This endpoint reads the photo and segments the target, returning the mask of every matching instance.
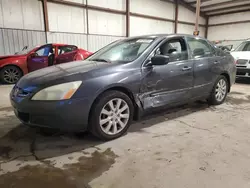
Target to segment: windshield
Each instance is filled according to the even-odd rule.
[[[235,52],[236,51],[250,51],[250,41],[247,41],[242,43],[236,48]]]
[[[30,47],[26,46],[22,49],[23,50],[14,54],[21,55],[27,54],[35,48],[38,46],[32,46]]]
[[[130,62],[134,60],[140,56],[145,50],[153,41],[155,39],[147,38],[135,38],[137,39],[123,40],[115,43],[111,45],[109,45],[105,47],[88,58],[87,60],[100,61],[113,62],[117,61],[124,62]]]

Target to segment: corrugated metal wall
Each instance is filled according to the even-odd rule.
[[[0,55],[14,54],[15,52],[19,52],[26,45],[30,47],[33,46],[46,43],[46,39],[45,32],[39,31],[24,30],[10,29],[2,29],[4,28],[0,29]]]
[[[41,1],[33,0],[0,0],[0,55],[14,54],[16,52],[20,51],[25,45],[32,46],[42,44],[46,42],[46,36],[44,30],[44,25],[42,9],[42,5]]]
[[[126,37],[126,16],[102,11],[88,10],[88,19],[89,27],[87,30],[87,13],[86,9],[73,6],[52,3],[48,2],[49,32],[45,34],[44,29],[44,24],[42,6],[41,0],[0,0],[0,55],[11,54],[22,49],[26,45],[32,46],[48,42],[74,44],[82,48],[89,50],[93,52],[115,40]],[[174,4],[157,0],[130,0],[130,11],[133,13],[148,15],[174,20],[175,9]],[[174,33],[174,23],[170,21],[160,21],[153,19],[130,16],[130,35],[154,34],[159,33]],[[126,9],[126,0],[88,0],[88,4],[90,5],[125,11]],[[184,7],[180,6],[179,19],[182,21],[195,22],[195,14]],[[184,24],[179,24],[178,32],[191,34],[195,26]],[[72,2],[85,4],[87,0],[66,0]],[[201,28],[201,35],[204,36],[204,28]],[[205,20],[201,17],[201,23],[204,24]]]

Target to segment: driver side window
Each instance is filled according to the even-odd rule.
[[[188,56],[186,44],[183,38],[174,38],[176,39],[171,39],[162,44],[155,52],[155,55],[160,55],[169,56],[170,61],[168,62],[173,62],[187,60],[188,58]]]
[[[41,48],[36,51],[37,55],[40,56],[48,56],[49,54],[50,53],[51,53],[52,48],[49,46],[45,46]]]

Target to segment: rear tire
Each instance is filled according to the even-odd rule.
[[[125,134],[131,123],[134,111],[133,103],[129,97],[125,94],[118,91],[112,90],[104,93],[100,96],[94,104],[92,108],[90,113],[90,117],[89,130],[97,137],[102,140],[110,140],[115,139]]]
[[[18,67],[14,66],[7,66],[3,67],[0,71],[0,81],[5,84],[14,84],[21,78],[23,74],[21,70]]]
[[[221,75],[220,75],[218,79],[216,81],[212,90],[210,97],[208,99],[208,103],[212,105],[218,105],[222,104],[225,100],[227,96],[229,88],[229,84],[228,81],[225,76]]]

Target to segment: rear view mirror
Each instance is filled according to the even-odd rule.
[[[159,55],[155,55],[155,56],[151,58],[151,65],[165,65],[169,63],[169,56]]]
[[[203,48],[196,48],[193,52],[193,56],[195,57],[200,56],[204,56],[205,54],[205,52]]]

